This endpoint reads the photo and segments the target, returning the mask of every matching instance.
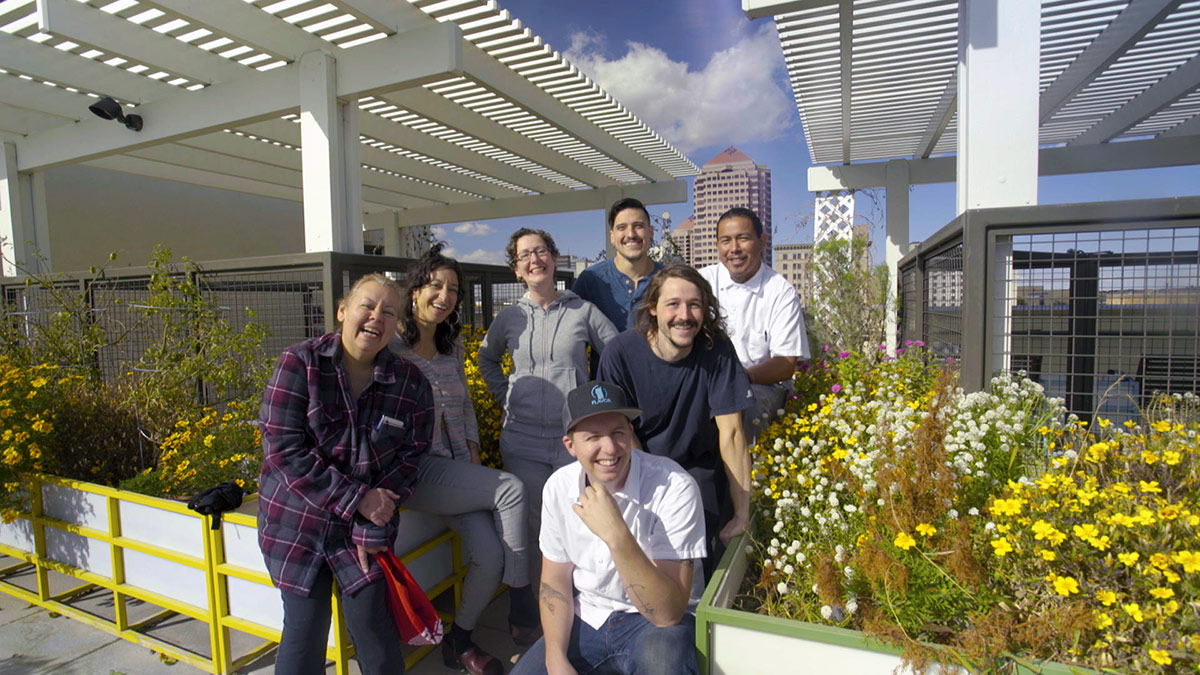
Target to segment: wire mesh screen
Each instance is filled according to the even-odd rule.
[[[963,302],[963,247],[960,243],[927,258],[925,264],[923,316],[923,339],[929,349],[940,355],[957,358],[961,355],[963,344],[962,308]]]
[[[304,269],[205,272],[200,280],[219,306],[226,307],[225,317],[236,330],[242,330],[248,321],[256,321],[266,325],[270,334],[262,346],[268,354],[277,354],[287,347],[310,337],[315,337],[324,333],[325,311],[325,293],[319,268]]]
[[[917,264],[913,264],[899,271],[899,285],[898,326],[901,341],[922,339],[918,335],[918,314],[921,309],[921,300],[918,294],[919,286],[919,273]]]
[[[1198,335],[1200,331],[1200,227],[1061,232],[1050,234],[1012,235],[1006,282],[997,289],[998,327],[1008,327],[1010,338],[996,355],[1003,366],[1013,371],[1024,370],[1045,386],[1048,394],[1064,398],[1070,411],[1087,418],[1095,413],[1118,422],[1133,418],[1156,392],[1179,393],[1200,390]]]

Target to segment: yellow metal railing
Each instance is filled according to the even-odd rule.
[[[198,515],[181,503],[78,481],[35,475],[29,481],[30,510],[17,516],[31,528],[32,552],[0,542],[0,553],[18,561],[0,569],[0,591],[89,625],[211,673],[231,673],[270,651],[280,639],[280,629],[231,614],[229,580],[236,579],[273,589],[267,573],[228,562],[224,531],[211,529],[211,517]],[[202,555],[193,555],[128,536],[122,518],[122,504],[140,505],[193,520]],[[205,585],[205,607],[145,588],[127,575],[127,552],[202,572]],[[432,599],[450,590],[457,607],[464,575],[459,538],[447,529],[399,556],[408,566],[448,544],[452,562],[450,572],[427,591]],[[47,554],[50,537],[61,538],[67,532],[79,541],[96,542],[108,549],[111,576],[53,559]],[[44,491],[47,487],[72,490],[86,502],[79,511],[83,514],[101,498],[106,508],[103,529],[48,516]],[[167,618],[183,615],[208,624],[210,656],[150,636],[147,631]],[[354,653],[341,613],[340,597],[333,595],[333,644],[327,649],[327,658],[334,662],[338,675],[348,674],[348,663]],[[114,614],[111,620],[72,606],[71,601],[102,588],[112,593]],[[260,638],[265,642],[236,657],[232,651],[231,629]],[[129,600],[146,602],[162,609],[136,622],[130,621]],[[50,570],[84,582],[63,592],[51,593]],[[257,530],[256,516],[245,513],[227,513],[222,522]],[[33,590],[13,582],[13,577],[32,572],[36,582]],[[407,654],[406,665],[411,667],[433,647],[422,647]]]

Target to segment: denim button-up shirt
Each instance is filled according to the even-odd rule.
[[[391,546],[395,538],[397,517],[384,527],[375,526],[357,512],[358,503],[369,489],[380,486],[399,494],[401,502],[411,494],[419,459],[429,446],[433,423],[433,401],[429,383],[415,366],[384,349],[376,358],[373,378],[357,401],[353,400],[347,374],[343,367],[340,333],[332,333],[289,347],[281,356],[265,393],[260,416],[264,457],[259,500],[259,541],[271,579],[281,589],[307,596],[321,565],[329,565],[342,591],[350,594],[383,575],[375,564],[364,575],[357,562],[357,547]]]
[[[633,327],[634,315],[633,309],[644,296],[651,277],[664,267],[655,261],[653,270],[639,281],[635,290],[633,280],[618,270],[611,259],[606,259],[587,268],[578,276],[571,289],[582,298],[596,305],[620,332]]]

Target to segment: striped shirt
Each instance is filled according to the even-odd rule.
[[[391,340],[390,347],[395,353],[416,365],[430,382],[436,411],[430,454],[470,462],[470,453],[467,442],[479,443],[479,438],[476,415],[468,389],[464,365],[464,350],[461,340],[456,340],[450,354],[436,353],[432,359],[427,359],[417,353],[398,337]]]
[[[377,565],[364,574],[358,566],[356,546],[389,546],[395,540],[397,517],[384,527],[376,526],[356,512],[358,503],[369,489],[382,486],[399,494],[402,502],[411,494],[420,456],[428,449],[433,421],[432,396],[428,382],[416,367],[385,349],[376,357],[372,381],[354,402],[342,360],[340,333],[335,332],[294,345],[283,352],[266,390],[260,414],[264,456],[259,503],[259,541],[271,579],[282,590],[307,595],[322,564],[330,567],[342,591],[350,594],[383,576]]]

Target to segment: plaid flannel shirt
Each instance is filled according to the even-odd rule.
[[[431,387],[418,368],[384,348],[376,358],[373,379],[355,403],[342,365],[340,333],[335,332],[294,345],[283,352],[265,393],[260,415],[264,456],[259,499],[259,542],[272,581],[280,589],[307,596],[321,565],[329,565],[342,591],[350,594],[383,576],[376,564],[364,575],[358,564],[356,546],[391,546],[395,539],[398,514],[386,527],[378,527],[356,512],[359,501],[370,488],[383,487],[398,493],[401,502],[411,495],[419,460],[429,447],[434,419]]]

